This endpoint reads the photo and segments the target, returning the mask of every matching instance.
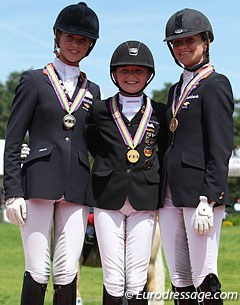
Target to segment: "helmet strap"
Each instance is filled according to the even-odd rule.
[[[167,45],[168,47],[171,53],[171,54],[173,57],[177,65],[184,69],[184,66],[177,60],[173,51],[173,49],[170,42],[168,40]]]
[[[93,40],[88,50],[88,51],[85,56],[86,58],[88,56],[94,47],[96,43],[96,40]]]
[[[188,68],[183,68],[186,70],[191,72],[195,72],[196,71],[206,64],[209,63],[209,59],[205,58],[202,62],[193,66]]]
[[[57,42],[58,31],[59,30],[55,29],[54,34],[54,49],[53,53],[55,54],[58,59],[60,55],[59,50],[59,46]]]
[[[210,60],[209,51],[209,33],[207,32],[203,33],[205,34],[205,38],[207,43],[207,47],[205,52],[205,56],[204,60],[200,63],[193,66],[189,68],[185,68],[185,70],[187,70],[191,72],[193,72],[199,69],[206,64],[208,64]]]
[[[60,56],[60,54],[58,50],[59,48],[54,38],[54,51],[53,52],[56,56],[58,59]]]

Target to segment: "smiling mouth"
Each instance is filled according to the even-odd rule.
[[[135,81],[126,81],[126,84],[133,85],[138,83]]]
[[[70,50],[68,51],[72,54],[79,54],[79,51],[74,50]]]
[[[182,52],[178,55],[182,56],[186,56],[191,54],[191,52]]]

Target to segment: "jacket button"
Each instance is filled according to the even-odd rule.
[[[143,168],[146,170],[152,169],[150,168],[153,166],[152,162],[148,159],[144,162],[144,164]]]
[[[127,174],[130,174],[132,171],[129,167],[127,170]]]
[[[69,137],[65,137],[65,141],[68,142],[70,141],[70,138]]]

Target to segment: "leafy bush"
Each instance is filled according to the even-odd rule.
[[[223,225],[230,226],[231,226],[231,222],[233,226],[240,226],[240,213],[236,212],[231,212],[233,213],[228,213],[224,221],[223,220]]]

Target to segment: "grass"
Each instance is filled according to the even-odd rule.
[[[15,225],[5,224],[0,224],[0,242],[1,246],[0,259],[1,280],[0,285],[0,305],[16,305],[20,304],[20,299],[22,280],[24,269],[24,259],[19,230]],[[240,248],[240,226],[223,226],[220,246],[219,259],[219,276],[222,283],[222,291],[227,292],[239,292],[239,297],[238,301],[225,301],[223,305],[230,305],[239,304],[240,300],[240,275],[240,262],[239,258]],[[102,270],[98,267],[89,267],[83,266],[81,272],[81,289],[84,305],[94,305],[101,304],[102,284]],[[46,297],[45,305],[52,305],[52,284],[50,280]],[[166,278],[166,289],[164,290],[170,289],[170,281],[167,273]],[[173,301],[165,301],[165,305],[170,305]]]

